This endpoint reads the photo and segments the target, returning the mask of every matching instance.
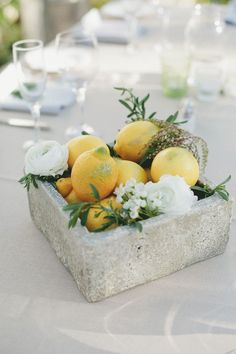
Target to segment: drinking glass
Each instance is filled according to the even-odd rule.
[[[135,50],[135,42],[137,37],[138,27],[138,14],[143,4],[142,5],[142,0],[122,0],[122,5],[124,10],[125,16],[125,18],[130,27],[130,41],[127,47],[127,52],[132,54]]]
[[[193,82],[196,95],[197,98],[201,101],[211,102],[217,100],[223,85],[224,74],[223,71],[223,64],[222,59],[218,57],[212,58],[214,57],[209,57],[208,59],[204,59],[200,60],[194,62],[194,65],[192,71]]]
[[[80,125],[70,126],[66,129],[66,136],[71,138],[72,137],[80,135],[82,131],[86,131],[88,133],[94,133],[94,128],[86,124],[85,125],[84,114],[84,110],[88,85],[93,80],[98,67],[97,41],[95,36],[87,31],[82,29],[74,30],[59,33],[56,37],[56,46],[58,57],[58,69],[63,81],[69,85],[72,91],[76,96],[77,102],[80,108]]]
[[[161,57],[161,65],[162,69],[161,76],[161,85],[163,94],[168,97],[175,98],[180,98],[186,96],[188,89],[188,77],[189,73],[190,61],[188,53],[185,48],[179,47],[164,47]]]
[[[27,102],[34,120],[34,140],[30,140],[25,142],[23,146],[25,150],[39,141],[40,131],[39,125],[41,104],[46,84],[46,78],[47,78],[44,60],[43,51],[43,43],[41,40],[29,39],[19,41],[13,44],[13,60],[15,65],[16,71],[16,75],[18,83],[20,93],[23,99]],[[33,68],[30,64],[29,57],[32,53],[40,65],[37,69]]]

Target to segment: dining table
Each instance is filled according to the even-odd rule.
[[[22,177],[24,168],[24,157],[23,142],[33,137],[33,130],[0,124],[0,288],[0,354],[191,354],[236,354],[236,224],[235,211],[232,217],[229,241],[225,252],[221,255],[196,264],[163,278],[128,290],[105,300],[95,303],[88,303],[80,292],[71,276],[56,256],[46,239],[32,222],[28,206],[27,192],[18,181]],[[150,98],[147,105],[150,112],[156,111],[158,118],[164,119],[181,108],[182,100],[162,96],[161,81],[160,51],[144,41],[131,53],[127,53],[125,45],[107,43],[99,44],[99,72],[89,87],[86,101],[85,112],[86,123],[92,126],[98,135],[108,142],[113,141],[119,129],[125,124],[127,113],[125,109],[119,102],[120,94],[114,87],[119,86],[133,88],[135,93],[141,97],[150,92]],[[208,163],[205,175],[215,184],[222,182],[229,174],[233,177],[226,187],[233,198],[236,199],[236,98],[221,94],[214,102],[203,102],[194,100],[195,127],[194,134],[201,137],[207,142],[209,150]],[[41,140],[56,140],[62,143],[66,143],[65,129],[70,124],[79,124],[80,118],[78,104],[74,104],[61,111],[59,115],[42,115],[42,121],[51,128],[47,131],[41,131]],[[14,67],[11,63],[0,72],[0,99],[16,86]],[[236,64],[236,28],[227,25],[225,42],[226,48],[225,54],[229,67]],[[28,112],[5,111],[0,110],[0,121],[6,121],[11,118],[20,119],[31,119]],[[54,75],[49,75],[49,84],[55,80]]]

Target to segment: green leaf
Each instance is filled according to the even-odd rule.
[[[140,104],[143,105],[147,102],[150,97],[150,94],[148,94],[141,100]]]
[[[224,191],[217,190],[216,192],[220,197],[226,201],[230,200],[229,199],[229,195],[228,192]]]
[[[154,118],[154,117],[156,114],[156,112],[154,112],[147,118],[150,119]]]
[[[230,181],[231,179],[231,175],[229,175],[223,182],[219,184],[216,188],[220,186],[224,185]]]
[[[132,108],[126,101],[119,99],[119,102],[125,107],[129,110],[132,111]]]
[[[108,228],[114,224],[114,222],[112,221],[107,221],[109,222],[105,223],[100,227],[94,230],[94,232],[97,232],[95,233],[107,230]]]
[[[206,193],[207,192],[205,188],[198,186],[193,186],[192,185],[191,190],[195,191],[193,190],[202,192]]]
[[[174,114],[169,116],[169,117],[165,120],[170,123],[174,123],[176,120],[178,116],[179,112],[178,111]]]
[[[81,221],[81,225],[84,226],[86,225],[87,220],[90,209],[91,208],[88,208],[84,211],[83,211],[80,217]]]
[[[69,204],[64,206],[63,209],[65,211],[72,211],[76,210],[80,207],[81,203],[76,203],[74,204]]]
[[[91,188],[92,192],[92,196],[94,197],[96,201],[100,201],[100,196],[98,191],[96,187],[94,186],[96,185],[90,184],[89,184]]]
[[[185,121],[174,122],[172,123],[176,125],[180,125],[184,124],[188,122],[186,119]]]

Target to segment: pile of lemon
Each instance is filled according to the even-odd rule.
[[[68,166],[71,170],[71,177],[61,178],[55,183],[59,192],[66,200],[69,204],[83,202],[96,202],[95,207],[90,210],[87,220],[87,228],[91,231],[95,230],[107,221],[105,211],[96,218],[96,206],[100,204],[106,207],[111,203],[115,207],[119,207],[113,194],[115,188],[133,178],[138,182],[146,183],[148,181],[157,182],[163,174],[178,175],[183,177],[189,186],[195,185],[199,177],[199,166],[197,160],[189,150],[179,147],[170,147],[159,152],[153,160],[150,168],[145,169],[139,165],[149,141],[158,133],[159,128],[150,121],[136,121],[126,125],[118,134],[114,147],[114,151],[118,157],[111,157],[109,148],[105,142],[98,137],[90,135],[85,135],[74,138],[67,143],[69,152]],[[97,201],[92,190],[91,185],[95,186],[99,194],[101,201]]]

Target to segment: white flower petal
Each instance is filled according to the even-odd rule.
[[[68,149],[66,145],[61,145],[55,141],[44,141],[35,145],[28,150],[25,156],[25,170],[26,174],[30,173],[35,175],[46,176],[51,176],[62,175],[65,170],[67,170],[68,166],[67,162],[68,160]]]

